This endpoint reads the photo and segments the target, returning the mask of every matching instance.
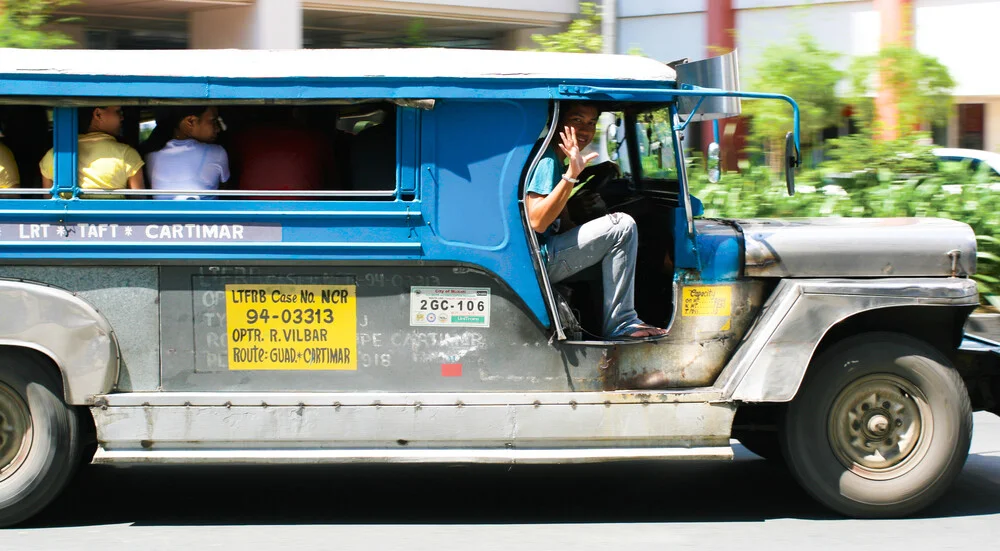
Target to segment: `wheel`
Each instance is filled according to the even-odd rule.
[[[931,504],[945,492],[962,469],[971,443],[972,415],[968,394],[962,379],[938,350],[910,336],[892,333],[869,333],[843,340],[815,360],[798,395],[790,402],[780,436],[785,458],[793,476],[816,500],[845,515],[859,517],[896,517],[911,514]]]
[[[0,528],[23,521],[38,512],[52,500],[70,479],[78,460],[79,445],[77,435],[78,425],[76,413],[63,402],[60,382],[49,365],[42,364],[27,353],[0,353]]]

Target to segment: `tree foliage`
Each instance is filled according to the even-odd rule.
[[[795,99],[800,108],[803,145],[808,145],[825,127],[836,124],[840,115],[841,102],[837,95],[837,85],[843,77],[843,72],[833,66],[839,54],[821,49],[813,37],[807,34],[800,34],[790,43],[774,44],[764,49],[749,89],[784,94]],[[783,146],[784,134],[793,128],[792,111],[786,103],[770,100],[744,101],[744,111],[753,117],[750,134],[755,141],[767,144],[769,149]]]
[[[946,66],[932,56],[926,55],[911,47],[900,45],[883,47],[876,55],[855,58],[850,69],[856,111],[860,122],[871,129],[874,118],[872,103],[869,98],[875,95],[879,83],[882,78],[894,95],[899,114],[899,129],[909,130],[924,124],[942,123],[947,121],[952,102],[951,93],[955,84]]]
[[[49,30],[45,27],[54,22],[65,22],[65,19],[53,20],[53,13],[60,8],[77,3],[77,0],[0,0],[0,47],[27,48],[54,48],[75,45],[74,41],[64,33]]]
[[[600,31],[601,23],[601,17],[595,3],[589,2],[580,2],[580,17],[573,20],[565,31],[548,35],[536,34],[531,37],[534,42],[539,45],[538,50],[552,52],[591,53],[601,53],[603,46],[603,38]]]

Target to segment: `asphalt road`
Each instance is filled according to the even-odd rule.
[[[738,447],[736,462],[636,463],[579,466],[455,467],[425,466],[265,467],[87,467],[53,505],[26,525],[0,532],[0,551],[61,550],[93,550],[404,549],[408,550],[613,549],[863,549],[882,550],[951,549],[1000,549],[1000,418],[979,412],[976,416],[972,454],[955,487],[936,505],[917,518],[887,521],[864,521],[839,518],[813,502],[781,469]]]

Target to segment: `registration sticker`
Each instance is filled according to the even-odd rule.
[[[276,285],[230,284],[225,287],[226,303],[228,366],[229,370],[357,370],[356,285]]]
[[[692,286],[682,288],[682,316],[731,316],[732,289],[730,286]]]
[[[490,288],[449,287],[411,287],[410,302],[410,326],[478,327],[490,327]]]

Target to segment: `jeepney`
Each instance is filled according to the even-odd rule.
[[[903,516],[926,506],[947,490],[967,459],[974,409],[997,410],[1000,380],[988,341],[976,341],[981,356],[961,355],[964,320],[977,305],[975,236],[966,224],[940,219],[856,219],[732,220],[703,218],[699,200],[689,194],[682,140],[688,122],[739,115],[740,100],[787,101],[797,116],[786,154],[790,192],[798,156],[797,108],[789,97],[741,92],[733,56],[672,66],[640,57],[428,49],[316,51],[0,51],[0,104],[8,120],[32,113],[52,130],[33,151],[54,148],[55,176],[51,189],[28,185],[37,157],[25,160],[21,187],[0,193],[0,526],[21,522],[47,505],[80,464],[446,462],[544,463],[732,458],[731,437],[765,457],[786,462],[792,475],[821,503],[848,516]],[[294,182],[277,182],[274,190],[221,189],[204,201],[156,200],[156,190],[114,191],[125,199],[80,192],[77,176],[77,108],[122,104],[128,121],[122,139],[136,145],[139,126],[158,105],[216,105],[235,134],[263,110],[292,108],[331,140],[331,158],[340,166],[324,184],[296,192]],[[667,337],[649,342],[618,342],[589,337],[600,280],[584,277],[561,290],[551,286],[522,202],[526,179],[553,138],[560,109],[579,99],[599,103],[611,117],[604,134],[623,173],[592,184],[611,209],[629,212],[638,223],[637,307],[644,320],[670,328]],[[13,151],[24,134],[8,125],[4,139]]]

